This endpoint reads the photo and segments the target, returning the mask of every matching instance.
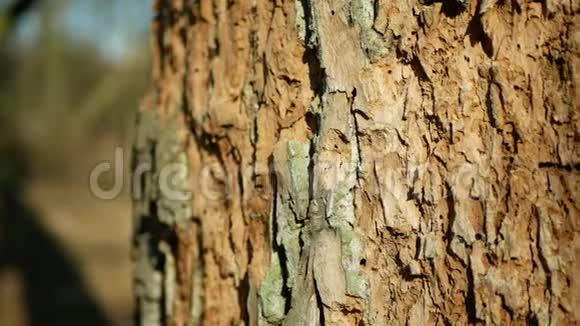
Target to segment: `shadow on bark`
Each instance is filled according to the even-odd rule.
[[[24,178],[23,160],[17,155],[2,150],[2,175],[0,175],[0,268],[10,266],[17,270],[23,283],[23,297],[28,320],[30,326],[63,325],[75,325],[104,326],[112,324],[84,285],[79,272],[76,267],[74,262],[58,242],[39,222],[36,213],[23,202],[21,190]]]

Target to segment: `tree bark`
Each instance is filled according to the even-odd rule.
[[[140,110],[135,155],[135,278],[139,325],[383,325],[514,324],[569,325],[579,322],[579,283],[573,276],[578,270],[580,206],[580,122],[578,114],[580,52],[579,1],[547,1],[444,0],[431,3],[405,0],[183,1],[156,1],[153,29],[153,85]],[[189,198],[176,198],[175,190],[193,195]]]

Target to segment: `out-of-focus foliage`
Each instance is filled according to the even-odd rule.
[[[23,14],[30,10],[34,4],[38,3],[38,0],[15,0],[6,4],[5,1],[0,2],[5,7],[0,14],[0,40],[3,40],[11,29]]]
[[[134,113],[149,80],[148,48],[149,0],[33,0],[34,5],[14,16],[12,6],[20,0],[0,0],[0,325],[109,325],[102,320],[110,320],[116,325],[130,325],[132,311],[128,238],[130,231],[129,216],[130,198],[108,203],[99,202],[89,195],[88,176],[91,168],[114,151],[115,146],[130,144]],[[6,273],[16,273],[22,291],[2,292],[6,287],[19,288],[5,281]],[[21,314],[17,305],[24,306]]]
[[[0,0],[0,33],[4,25],[5,36],[0,38],[0,137],[26,143],[27,151],[54,153],[54,146],[81,146],[80,142],[90,142],[92,137],[112,132],[121,137],[126,137],[132,125],[131,117],[148,80],[148,55],[147,40],[149,3],[141,0],[36,0],[33,6],[14,21],[9,16],[11,6],[18,0]]]

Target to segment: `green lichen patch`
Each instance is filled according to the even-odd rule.
[[[351,5],[350,17],[354,24],[358,26],[360,30],[361,46],[371,62],[375,62],[381,58],[389,54],[392,43],[380,33],[373,28],[375,16],[374,5],[374,1],[370,0],[354,0]]]
[[[288,165],[291,184],[290,192],[291,204],[296,215],[297,220],[303,220],[306,218],[309,201],[309,194],[310,180],[309,169],[310,159],[309,154],[310,148],[310,144],[306,144],[292,140],[288,142],[288,157],[289,161]]]
[[[267,274],[259,290],[259,296],[261,313],[262,317],[266,322],[278,324],[282,321],[285,315],[286,299],[283,295],[284,285],[284,280],[280,261],[278,256],[274,254]]]

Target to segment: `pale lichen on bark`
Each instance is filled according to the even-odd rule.
[[[137,308],[143,325],[156,325],[174,319],[174,303],[178,290],[177,275],[178,271],[175,242],[177,230],[190,222],[192,211],[191,205],[187,197],[191,190],[189,179],[187,155],[184,151],[185,145],[183,120],[179,110],[181,104],[177,103],[164,117],[157,112],[159,104],[156,99],[147,99],[139,116],[139,127],[135,141],[134,158],[134,170],[140,172],[131,183],[138,186],[133,190],[135,198],[134,213],[135,224],[134,237],[135,248],[133,257],[136,261],[135,282],[137,298]]]

